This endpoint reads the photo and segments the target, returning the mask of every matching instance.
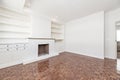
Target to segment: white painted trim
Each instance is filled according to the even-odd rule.
[[[24,65],[27,64],[34,62],[38,61],[37,60],[37,58],[33,58],[29,59],[23,60],[23,63]]]
[[[97,56],[92,55],[88,55],[85,53],[80,53],[69,51],[64,51],[70,53],[77,54],[90,57],[101,59],[105,59]]]
[[[120,74],[120,59],[117,59],[117,70]]]
[[[0,69],[6,68],[12,66],[20,64],[22,64],[22,59],[21,61],[17,61],[5,64],[0,64]]]
[[[53,55],[47,55],[36,58],[34,58],[27,60],[21,61],[23,60],[19,61],[13,62],[5,64],[0,64],[0,69],[1,69],[13,66],[20,64],[25,64],[23,65],[27,64],[41,60],[45,59],[59,55],[60,54],[57,54]]]
[[[36,58],[34,58],[26,60],[23,61],[23,64],[27,64],[41,60],[45,59],[59,55],[60,54],[57,54],[53,55],[46,55]]]

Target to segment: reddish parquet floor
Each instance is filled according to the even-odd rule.
[[[0,80],[120,80],[120,74],[117,73],[116,66],[116,61],[114,60],[107,59],[103,60],[90,57],[80,55],[69,53],[65,52],[67,53],[63,53],[58,56],[54,57],[44,60],[40,61],[25,65],[19,65],[3,69],[0,70]]]

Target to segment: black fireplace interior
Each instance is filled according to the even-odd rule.
[[[39,44],[38,47],[38,56],[49,54],[49,44]]]

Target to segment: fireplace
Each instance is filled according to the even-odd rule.
[[[49,54],[49,44],[39,44],[38,47],[38,56]]]

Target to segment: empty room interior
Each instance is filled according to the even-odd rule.
[[[0,80],[120,80],[120,0],[0,0]]]

